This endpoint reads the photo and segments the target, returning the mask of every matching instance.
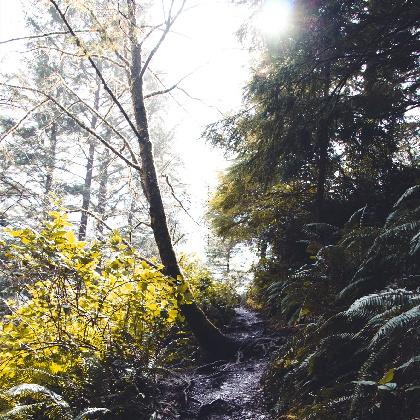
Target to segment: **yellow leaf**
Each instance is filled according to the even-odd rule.
[[[299,318],[310,314],[311,313],[310,309],[306,307],[302,307],[299,314]]]
[[[171,322],[176,319],[177,315],[178,315],[178,311],[175,309],[170,309],[168,312],[168,322]]]
[[[147,285],[147,289],[150,293],[154,293],[152,294],[156,293],[156,289],[155,285],[151,284],[149,284]]]
[[[64,370],[62,365],[58,364],[54,362],[51,362],[50,366],[50,370],[52,374],[57,374],[59,372]]]
[[[76,238],[74,232],[72,231],[66,231],[66,233],[64,235],[65,239],[70,243],[74,243],[76,242]]]
[[[394,377],[395,369],[396,368],[391,368],[391,369],[387,371],[381,379],[380,379],[378,383],[379,385],[383,385],[388,383],[392,381]]]
[[[24,232],[24,230],[17,230],[5,229],[5,230],[10,236],[15,237],[20,237]]]

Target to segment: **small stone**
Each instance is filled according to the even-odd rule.
[[[215,415],[228,414],[232,412],[234,407],[229,403],[221,398],[217,398],[209,403],[205,404],[202,405],[199,410],[198,414],[199,418],[200,418],[211,415]]]

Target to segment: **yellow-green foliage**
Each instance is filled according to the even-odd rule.
[[[36,381],[37,370],[53,375],[84,371],[88,360],[101,360],[112,355],[140,360],[147,366],[154,362],[160,341],[177,320],[180,285],[175,281],[164,277],[162,273],[141,260],[135,250],[123,243],[120,233],[115,232],[106,243],[95,242],[89,243],[78,241],[65,215],[59,212],[52,212],[50,221],[46,222],[39,232],[29,229],[7,231],[12,238],[0,244],[11,281],[24,284],[16,298],[7,301],[9,311],[0,324],[0,387],[5,388],[24,382]]]
[[[181,265],[186,279],[188,279],[188,283],[195,299],[210,317],[223,318],[223,322],[229,321],[229,311],[240,303],[234,282],[229,280],[219,281],[215,280],[209,270],[196,258],[183,255],[180,259]],[[217,319],[212,320],[217,322]]]

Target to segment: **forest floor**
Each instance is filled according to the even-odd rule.
[[[219,361],[197,367],[186,374],[190,382],[183,390],[185,403],[181,413],[176,417],[185,420],[201,419],[216,420],[238,419],[245,420],[263,420],[271,418],[265,409],[260,382],[273,350],[278,344],[279,338],[267,333],[265,323],[259,314],[243,307],[235,308],[235,315],[226,332],[230,335],[249,343],[249,348],[245,347],[243,351],[239,352],[235,361]]]

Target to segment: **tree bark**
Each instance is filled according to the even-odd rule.
[[[149,136],[148,121],[144,101],[141,56],[141,49],[135,34],[136,22],[134,0],[127,0],[130,23],[130,29],[129,33],[131,48],[130,79],[131,93],[139,144],[142,168],[141,175],[143,189],[149,204],[149,214],[153,232],[165,274],[175,279],[183,279],[183,275],[177,260],[173,247],[161,195],[154,162],[152,143]],[[195,302],[181,304],[181,310],[192,332],[196,338],[200,346],[210,357],[215,359],[229,357],[235,353],[239,346],[238,342],[223,334],[209,320]]]
[[[110,161],[110,153],[108,148],[104,148],[104,155],[101,162],[99,170],[99,179],[98,200],[97,204],[96,211],[100,219],[103,220],[105,219],[105,215],[107,196],[108,183],[109,177],[108,168]],[[97,223],[96,229],[99,237],[103,237],[103,233],[104,227],[102,223]]]
[[[325,188],[327,172],[328,160],[328,152],[329,138],[328,131],[329,125],[328,120],[324,119],[320,119],[317,134],[317,142],[319,151],[318,154],[318,173],[317,178],[316,201],[316,218],[318,222],[323,222],[325,219],[325,210],[324,206],[325,202]]]
[[[89,210],[91,199],[91,190],[93,175],[94,160],[95,150],[95,144],[93,139],[90,139],[89,146],[85,177],[82,195],[82,210],[80,223],[78,235],[78,239],[82,241],[86,239],[87,228],[88,218],[88,214],[85,210]],[[94,107],[95,111],[98,111],[99,107],[100,82],[98,79],[97,84],[97,88],[95,92]],[[95,129],[97,124],[98,118],[96,114],[93,114],[91,122],[91,128]]]
[[[323,86],[323,98],[325,102],[324,107],[327,108],[324,115],[323,114],[318,122],[316,134],[316,142],[318,149],[318,164],[317,185],[315,203],[315,214],[317,222],[323,222],[325,219],[325,189],[327,177],[327,171],[329,162],[328,149],[330,141],[329,136],[329,128],[331,120],[331,116],[328,113],[327,101],[329,100],[330,78],[330,71],[329,64],[326,64],[323,72],[324,77]]]
[[[57,125],[54,121],[51,126],[50,141],[49,148],[47,156],[47,172],[45,182],[45,201],[48,205],[48,196],[52,189],[53,179],[53,175],[55,167],[56,159],[57,134]]]

